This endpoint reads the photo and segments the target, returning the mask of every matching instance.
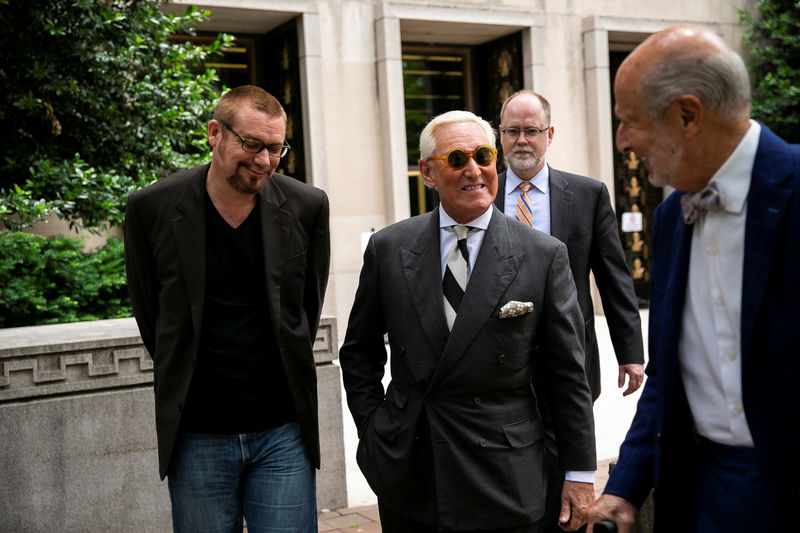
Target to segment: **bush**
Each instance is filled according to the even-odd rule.
[[[95,253],[83,253],[80,239],[62,237],[48,237],[18,232],[0,231],[0,327],[9,327],[126,317],[132,315],[126,286],[123,242],[119,239],[111,238],[106,245]]]

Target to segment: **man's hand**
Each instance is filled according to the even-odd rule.
[[[587,516],[586,511],[594,500],[594,487],[592,483],[586,483],[564,480],[561,499],[561,509],[559,519],[559,526],[566,531],[575,531],[586,523]]]
[[[618,528],[618,533],[630,533],[632,527],[635,519],[636,509],[631,503],[620,497],[608,494],[603,494],[587,511],[588,526],[587,533],[593,533],[593,524],[601,520],[610,520],[616,524]]]
[[[619,366],[618,387],[621,388],[625,385],[625,381],[626,375],[629,376],[629,381],[628,388],[623,392],[623,396],[626,396],[638,390],[642,384],[644,379],[644,366],[641,364],[624,364]]]

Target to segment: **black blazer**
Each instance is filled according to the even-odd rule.
[[[551,235],[567,245],[571,268],[585,325],[586,372],[594,401],[600,396],[600,368],[599,353],[594,324],[594,309],[591,295],[589,273],[593,271],[600,294],[618,364],[644,363],[641,322],[631,275],[624,256],[615,215],[611,205],[608,190],[602,182],[586,177],[549,168]],[[504,210],[506,175],[504,171],[499,177],[495,204],[500,210]]]
[[[126,270],[132,306],[143,341],[154,361],[154,388],[160,476],[165,477],[177,435],[184,403],[192,377],[203,318],[205,282],[205,182],[209,164],[172,175],[130,195],[126,206],[125,243]],[[281,318],[270,325],[265,317],[265,326],[274,330],[307,449],[316,467],[320,464],[315,363],[312,350],[327,282],[330,257],[328,199],[324,192],[283,175],[273,174],[259,195],[267,293],[270,304],[270,316]]]
[[[447,330],[443,306],[438,210],[396,223],[372,235],[365,252],[364,263],[340,358],[348,403],[359,433],[358,463],[380,502],[396,512],[416,518],[432,516],[441,528],[458,530],[503,528],[535,522],[544,514],[545,488],[543,428],[531,382],[534,365],[542,370],[552,402],[560,463],[567,470],[594,470],[596,463],[591,394],[583,370],[583,328],[564,244],[494,211],[451,333]],[[500,307],[512,300],[533,303],[533,312],[512,318],[499,319]],[[391,352],[391,381],[385,394],[381,382],[387,357],[383,338],[387,331]]]

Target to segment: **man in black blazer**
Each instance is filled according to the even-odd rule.
[[[492,204],[496,190],[495,135],[487,122],[466,111],[452,111],[434,118],[421,133],[419,167],[426,184],[438,189],[441,202],[439,209],[395,224],[372,235],[366,249],[360,280],[340,357],[348,403],[359,433],[358,464],[378,498],[383,532],[488,531],[510,533],[536,532],[544,509],[545,486],[543,428],[531,380],[535,366],[545,376],[546,390],[551,400],[562,468],[593,473],[596,466],[591,394],[583,369],[583,326],[564,244],[502,215]],[[584,523],[584,508],[594,499],[592,483],[567,482],[562,489],[571,514],[565,528],[572,531]],[[381,383],[387,358],[383,339],[386,332],[391,349],[391,380],[385,392]],[[453,299],[454,284],[463,290]]]
[[[594,311],[591,294],[589,272],[593,272],[601,297],[619,367],[618,386],[623,388],[627,374],[629,381],[624,395],[631,394],[641,386],[644,373],[641,322],[631,276],[626,263],[607,189],[602,182],[586,177],[559,171],[546,164],[545,155],[554,135],[549,102],[539,94],[525,90],[513,94],[505,101],[501,110],[501,142],[509,170],[500,174],[495,206],[507,214],[566,243],[584,324],[585,342],[585,369],[594,402],[600,394],[600,367],[599,352],[594,325]],[[565,473],[557,468],[557,459],[553,454],[550,458],[551,480],[543,532],[559,532],[560,482]],[[548,451],[555,453],[552,437],[552,431],[548,431]],[[526,201],[519,216],[516,211],[521,201]],[[545,422],[549,421],[545,405]],[[523,198],[521,189],[527,189]]]
[[[312,351],[328,276],[329,260],[329,204],[324,192],[274,172],[289,146],[285,143],[286,113],[275,98],[254,85],[235,88],[221,97],[207,129],[212,163],[175,174],[129,196],[126,214],[125,243],[128,284],[134,312],[144,344],[154,360],[154,384],[160,475],[168,477],[175,531],[241,531],[243,514],[250,531],[316,531],[315,470],[320,465],[315,364]]]

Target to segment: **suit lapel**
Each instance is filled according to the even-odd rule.
[[[505,194],[506,177],[507,173],[504,171],[498,175],[498,185],[496,194],[494,204],[501,213],[503,213],[505,208]]]
[[[286,251],[290,228],[291,214],[281,208],[285,201],[285,197],[279,187],[274,175],[268,180],[267,185],[259,195],[259,212],[261,226],[265,276],[266,292],[269,303],[270,318],[276,338],[278,338],[281,315],[280,291]]]
[[[438,208],[420,217],[421,225],[420,238],[408,247],[400,247],[399,252],[403,277],[422,331],[431,346],[434,353],[438,354],[442,353],[449,334],[444,313],[442,287],[441,259],[439,241],[439,223]]]
[[[692,226],[686,225],[683,220],[679,200],[683,193],[675,192],[657,208],[654,224],[654,260],[652,264],[652,278],[650,324],[651,360],[655,360],[665,384],[666,390],[671,390],[673,385],[680,382],[679,365],[674,363],[677,359],[688,276],[691,248]],[[654,357],[658,353],[665,357]]]
[[[569,235],[569,221],[571,218],[571,210],[573,193],[567,190],[568,186],[568,180],[558,171],[549,166],[550,206],[551,228],[551,235],[561,241],[566,243]]]
[[[762,129],[752,175],[748,201],[745,234],[745,253],[743,269],[742,307],[741,316],[741,348],[745,365],[755,324],[761,307],[777,249],[778,240],[788,205],[793,194],[791,189],[781,187],[781,183],[792,174],[791,160],[786,150],[782,150],[781,141],[762,124]]]
[[[175,207],[177,215],[172,221],[172,229],[178,253],[179,262],[190,300],[191,316],[195,334],[199,336],[202,320],[205,296],[205,178],[207,173],[208,165],[200,168],[190,187],[183,194]]]
[[[495,208],[485,236],[452,330],[443,351],[441,361],[431,382],[431,387],[448,374],[448,370],[458,362],[481,331],[498,305],[500,298],[507,290],[518,271],[524,256],[518,254],[509,237],[508,225],[512,221]]]

